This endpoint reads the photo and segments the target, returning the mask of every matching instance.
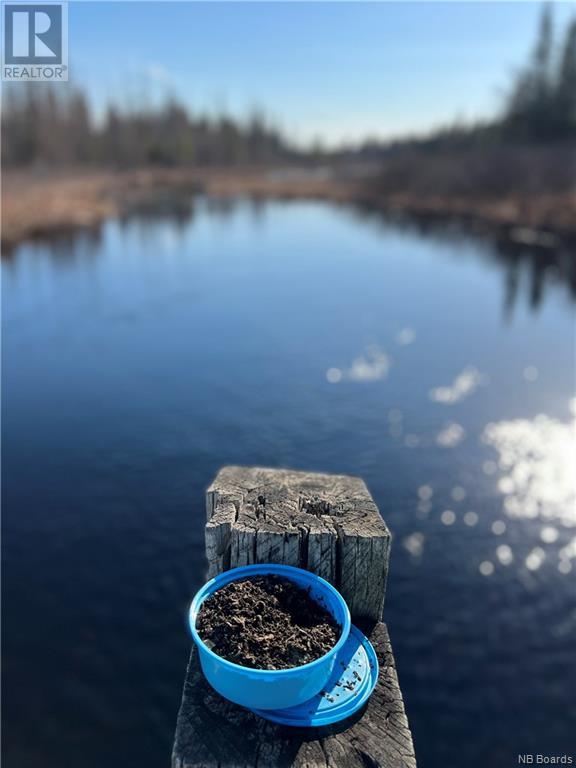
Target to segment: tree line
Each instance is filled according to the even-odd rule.
[[[497,116],[482,123],[453,125],[424,137],[406,138],[394,142],[366,144],[356,150],[356,159],[365,160],[378,169],[375,178],[368,183],[374,194],[384,197],[434,203],[439,199],[456,200],[463,204],[509,200],[523,200],[522,205],[529,207],[549,195],[571,195],[576,187],[576,17],[568,24],[563,34],[555,35],[551,6],[544,6],[537,37],[529,59],[514,77]]]
[[[47,83],[12,85],[5,88],[2,116],[2,153],[5,166],[26,166],[37,165],[60,166],[88,164],[127,167],[154,165],[173,166],[177,165],[224,166],[272,164],[285,162],[297,155],[263,111],[255,110],[245,121],[223,114],[216,116],[194,115],[173,97],[159,108],[136,108],[125,110],[110,104],[102,121],[95,120],[84,93],[78,88],[57,88]]]
[[[522,145],[541,146],[576,142],[576,17],[569,22],[563,35],[555,36],[552,7],[546,4],[542,12],[537,38],[528,62],[515,75],[495,118],[473,124],[457,123],[432,131],[429,135],[386,142],[367,142],[358,148],[357,155],[375,159],[383,154],[387,156],[410,150],[467,150],[481,151],[487,148],[508,148]]]
[[[55,88],[46,83],[6,85],[3,96],[2,125],[2,153],[5,166],[28,166],[41,164],[51,166],[82,165],[88,164],[127,167],[158,165],[235,166],[344,161],[360,157],[376,161],[406,151],[467,150],[523,144],[542,145],[576,140],[576,18],[569,23],[563,35],[555,37],[551,6],[545,6],[537,39],[529,62],[516,76],[499,116],[494,120],[470,126],[455,125],[422,138],[366,143],[359,147],[344,147],[337,152],[327,152],[311,146],[308,150],[297,149],[263,111],[256,110],[246,121],[224,114],[213,116],[193,113],[173,97],[160,107],[123,109],[110,104],[103,119],[97,121],[85,95],[79,88]]]

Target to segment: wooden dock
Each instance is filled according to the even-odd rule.
[[[206,493],[206,551],[210,578],[228,568],[259,562],[281,563],[306,568],[329,580],[341,591],[351,610],[353,621],[364,631],[376,649],[380,667],[378,685],[366,706],[351,719],[330,728],[296,729],[274,724],[220,697],[206,682],[201,672],[196,650],[192,648],[177,725],[172,758],[172,768],[272,768],[288,766],[303,768],[415,768],[416,761],[386,625],[381,621],[390,551],[390,533],[363,481],[354,477],[258,468],[224,467]]]

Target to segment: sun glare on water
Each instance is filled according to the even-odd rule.
[[[576,409],[576,399],[571,402],[572,418],[566,423],[542,414],[533,419],[520,419],[490,423],[484,429],[483,440],[498,451],[499,457],[498,466],[502,473],[498,483],[498,489],[504,498],[503,506],[508,517],[539,519],[547,523],[543,540],[554,541],[553,523],[576,528],[576,422],[574,416]]]

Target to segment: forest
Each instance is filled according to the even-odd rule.
[[[8,85],[4,88],[2,118],[2,154],[5,167],[56,166],[100,166],[118,168],[157,166],[235,167],[252,166],[339,164],[360,160],[387,166],[386,185],[403,185],[413,173],[413,160],[425,157],[431,161],[429,173],[435,179],[446,152],[466,153],[467,173],[479,165],[478,157],[485,155],[500,163],[505,152],[511,153],[511,163],[504,163],[503,174],[515,172],[515,165],[522,164],[527,146],[536,148],[536,165],[550,165],[552,175],[565,176],[568,169],[555,168],[550,146],[572,144],[576,139],[576,18],[561,34],[554,36],[552,6],[544,6],[537,38],[530,60],[515,76],[497,116],[481,124],[442,127],[429,135],[382,141],[368,141],[358,146],[344,146],[330,152],[317,146],[296,148],[276,123],[260,108],[244,119],[223,113],[216,115],[196,114],[171,95],[161,107],[124,107],[118,104],[109,104],[103,117],[97,121],[87,96],[80,87],[58,88],[48,84]]]

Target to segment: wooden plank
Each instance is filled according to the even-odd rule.
[[[380,666],[379,682],[366,707],[351,719],[331,728],[295,729],[271,723],[224,699],[209,686],[202,674],[195,647],[191,653],[177,725],[172,760],[172,768],[309,768],[417,768],[411,736],[405,712],[387,629],[384,623],[357,622],[375,646]]]
[[[231,567],[261,562],[283,563],[309,569],[333,583],[343,594],[354,618],[361,617],[379,620],[382,616],[390,549],[390,533],[363,481],[356,477],[261,468],[225,467],[218,474],[206,494],[207,525],[206,530],[206,551],[209,577]]]

